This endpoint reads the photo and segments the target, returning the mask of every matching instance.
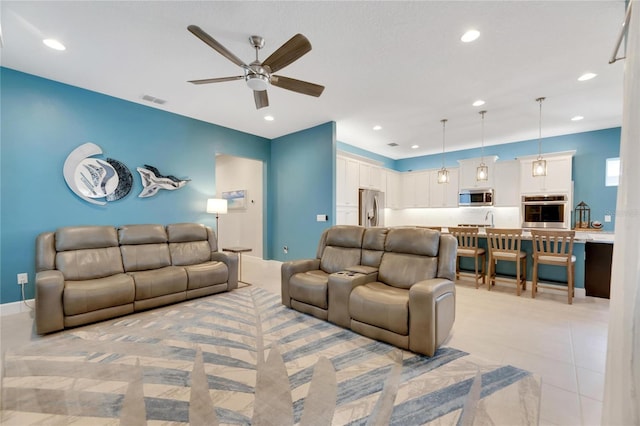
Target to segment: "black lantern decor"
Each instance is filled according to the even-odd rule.
[[[590,218],[590,209],[588,205],[582,200],[575,208],[575,229],[589,229],[591,221]]]

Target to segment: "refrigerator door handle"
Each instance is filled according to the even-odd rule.
[[[372,221],[372,226],[378,226],[378,218],[379,214],[378,203],[378,197],[377,195],[373,197],[373,215],[371,223]]]

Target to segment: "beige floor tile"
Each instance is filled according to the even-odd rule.
[[[538,374],[542,377],[542,382],[570,392],[576,393],[578,390],[575,367],[572,363],[563,362],[549,358],[515,349],[510,349],[505,352],[503,362]]]
[[[604,380],[604,374],[579,367],[576,367],[577,373],[579,395],[587,397],[596,400],[601,401],[603,400]]]
[[[585,426],[598,426],[602,424],[601,420],[602,418],[602,402],[585,397],[581,395],[580,399],[582,414],[582,424]]]
[[[553,424],[569,426],[581,424],[581,413],[580,409],[579,398],[577,394],[556,387],[543,382],[542,386],[540,419]]]

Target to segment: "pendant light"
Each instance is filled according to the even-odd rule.
[[[538,156],[537,160],[533,161],[532,166],[532,173],[533,177],[539,177],[547,175],[547,162],[542,158],[541,151],[541,142],[542,120],[542,103],[545,99],[545,97],[540,97],[535,100],[539,103],[539,127],[538,150]]]
[[[445,125],[448,120],[446,119],[442,119],[443,137],[443,142],[442,147],[443,145],[442,158],[442,168],[438,171],[437,180],[439,184],[449,183],[449,171],[445,167]]]
[[[484,117],[487,111],[484,110],[479,112],[482,118],[481,135],[481,164],[477,167],[476,176],[476,181],[488,181],[488,166],[484,162]]]

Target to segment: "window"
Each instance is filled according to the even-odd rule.
[[[619,156],[614,158],[606,158],[606,167],[605,186],[618,186],[619,182],[620,170],[620,160]]]

